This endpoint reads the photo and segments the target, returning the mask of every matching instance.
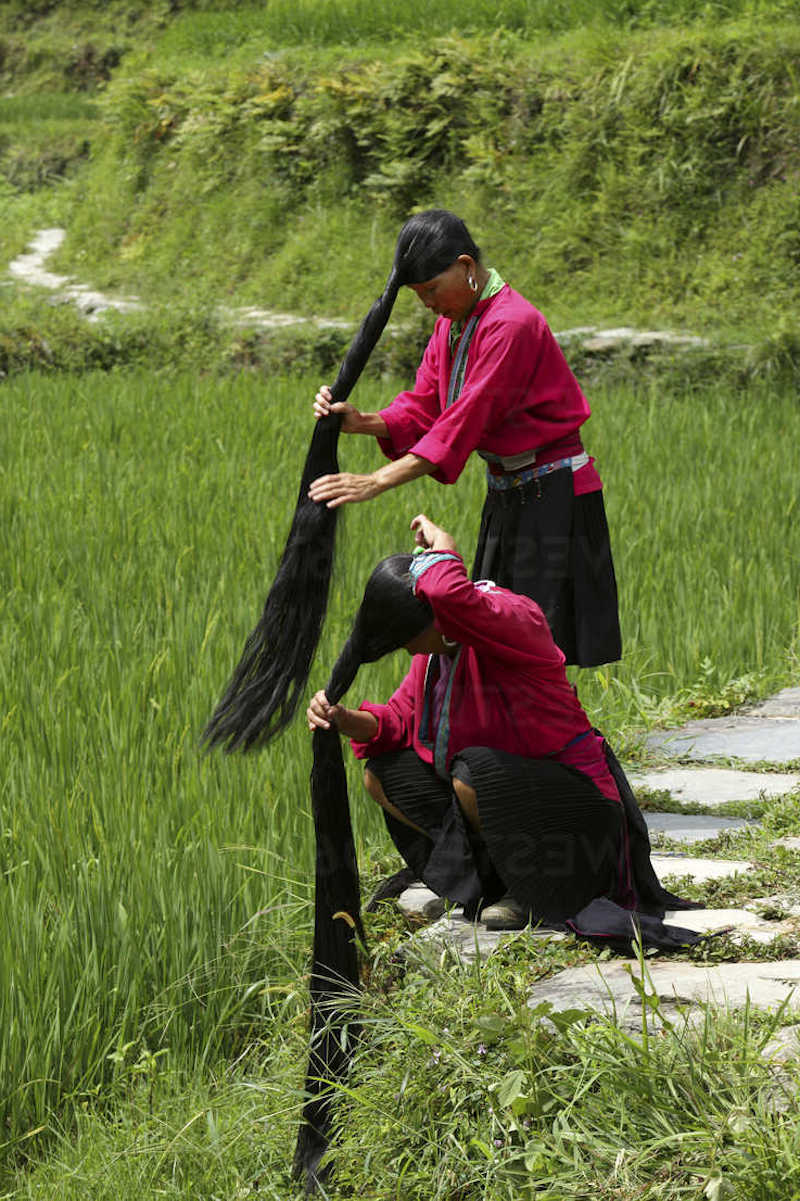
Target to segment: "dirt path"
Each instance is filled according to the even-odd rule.
[[[27,251],[9,264],[8,273],[20,283],[53,291],[57,301],[75,304],[89,321],[99,321],[107,311],[127,312],[144,310],[145,306],[137,297],[112,297],[86,284],[75,282],[72,277],[53,273],[46,268],[47,259],[63,244],[66,233],[65,229],[57,227],[39,230],[30,242]],[[555,336],[561,343],[579,347],[591,354],[603,355],[630,348],[646,350],[665,346],[689,350],[709,346],[708,340],[694,335],[678,334],[668,331],[645,331],[627,327],[603,329],[593,326],[584,326],[557,332]],[[220,306],[218,315],[233,325],[248,328],[275,329],[308,325],[321,329],[329,328],[352,329],[355,323],[324,317],[309,317],[251,306],[232,307]]]

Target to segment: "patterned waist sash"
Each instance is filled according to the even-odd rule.
[[[579,454],[555,460],[540,466],[528,466],[515,471],[498,474],[492,471],[491,466],[487,463],[487,482],[489,489],[501,491],[521,487],[530,482],[556,471],[569,468],[574,472],[578,470],[589,463],[589,455],[584,451]]]

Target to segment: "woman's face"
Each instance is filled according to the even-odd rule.
[[[410,655],[423,654],[453,654],[454,644],[446,645],[441,634],[434,625],[432,624],[404,646]]]
[[[469,280],[477,280],[477,266],[470,256],[462,255],[448,268],[428,281],[409,285],[424,305],[438,315],[459,322],[468,317],[477,302],[479,292],[471,287]]]

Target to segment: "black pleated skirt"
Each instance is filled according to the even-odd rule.
[[[387,814],[387,826],[395,845],[411,869],[437,894],[464,906],[469,916],[508,892],[538,920],[561,921],[577,913],[596,897],[616,897],[624,890],[625,871],[622,804],[606,798],[588,777],[551,759],[529,759],[479,746],[462,751],[453,759],[452,774],[475,788],[481,827],[480,837],[468,828],[449,781],[443,781],[411,748],[369,760],[366,767],[379,778],[388,800],[425,833],[421,835]]]
[[[567,663],[587,667],[618,660],[621,654],[617,591],[602,490],[574,496],[572,471],[562,468],[521,486],[499,491],[490,488],[484,505],[472,575],[474,579],[486,579],[533,598],[543,610],[557,644],[565,654]]]

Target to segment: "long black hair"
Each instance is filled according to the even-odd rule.
[[[240,660],[202,736],[209,747],[248,751],[265,745],[289,724],[304,691],[326,611],[333,561],[338,510],[309,500],[308,488],[316,477],[338,473],[337,449],[341,415],[331,414],[316,422],[303,472],[293,520],[283,555],[259,620],[247,640]],[[316,840],[315,926],[311,986],[311,1048],[306,1084],[307,1098],[293,1166],[312,1194],[321,1178],[320,1160],[328,1144],[332,1090],[346,1069],[352,1044],[352,994],[358,990],[357,940],[362,937],[359,883],[341,748],[336,731],[314,731],[311,794]],[[334,402],[346,401],[387,323],[401,285],[425,282],[448,268],[464,253],[480,262],[479,251],[462,220],[445,210],[431,210],[413,216],[399,232],[393,265],[381,296],[373,303],[344,358],[332,388]],[[404,643],[429,622],[430,614],[416,606],[411,623],[392,631],[385,624],[390,605],[374,605],[365,598],[350,637],[333,671],[326,693],[331,701],[339,700],[349,686],[360,664]],[[370,582],[379,594],[383,583],[392,593],[398,613],[410,613],[409,596],[418,607],[403,569],[397,574],[381,565]]]
[[[247,639],[241,658],[202,736],[209,747],[222,746],[226,751],[254,749],[264,745],[289,723],[304,692],[326,609],[332,570],[338,510],[308,499],[308,487],[318,476],[338,473],[337,445],[342,417],[333,413],[316,423],[303,471],[295,512],[283,556],[259,621]],[[463,221],[446,210],[433,209],[414,215],[403,226],[397,240],[394,262],[382,295],[374,302],[346,354],[331,390],[335,402],[346,401],[389,319],[400,286],[428,281],[448,268],[463,253],[480,262],[480,252]]]
[[[314,937],[310,989],[311,999],[310,1048],[305,1087],[307,1097],[295,1150],[293,1171],[312,1195],[327,1173],[319,1164],[328,1146],[335,1089],[347,1071],[358,1029],[354,1019],[354,1000],[359,990],[358,941],[364,939],[360,910],[360,890],[340,738],[336,730],[314,730],[311,793],[317,852]],[[434,621],[430,605],[415,596],[408,572],[411,556],[400,554],[382,560],[371,574],[351,632],[333,668],[325,692],[330,704],[338,703],[352,683],[361,664],[373,661],[411,641]]]

